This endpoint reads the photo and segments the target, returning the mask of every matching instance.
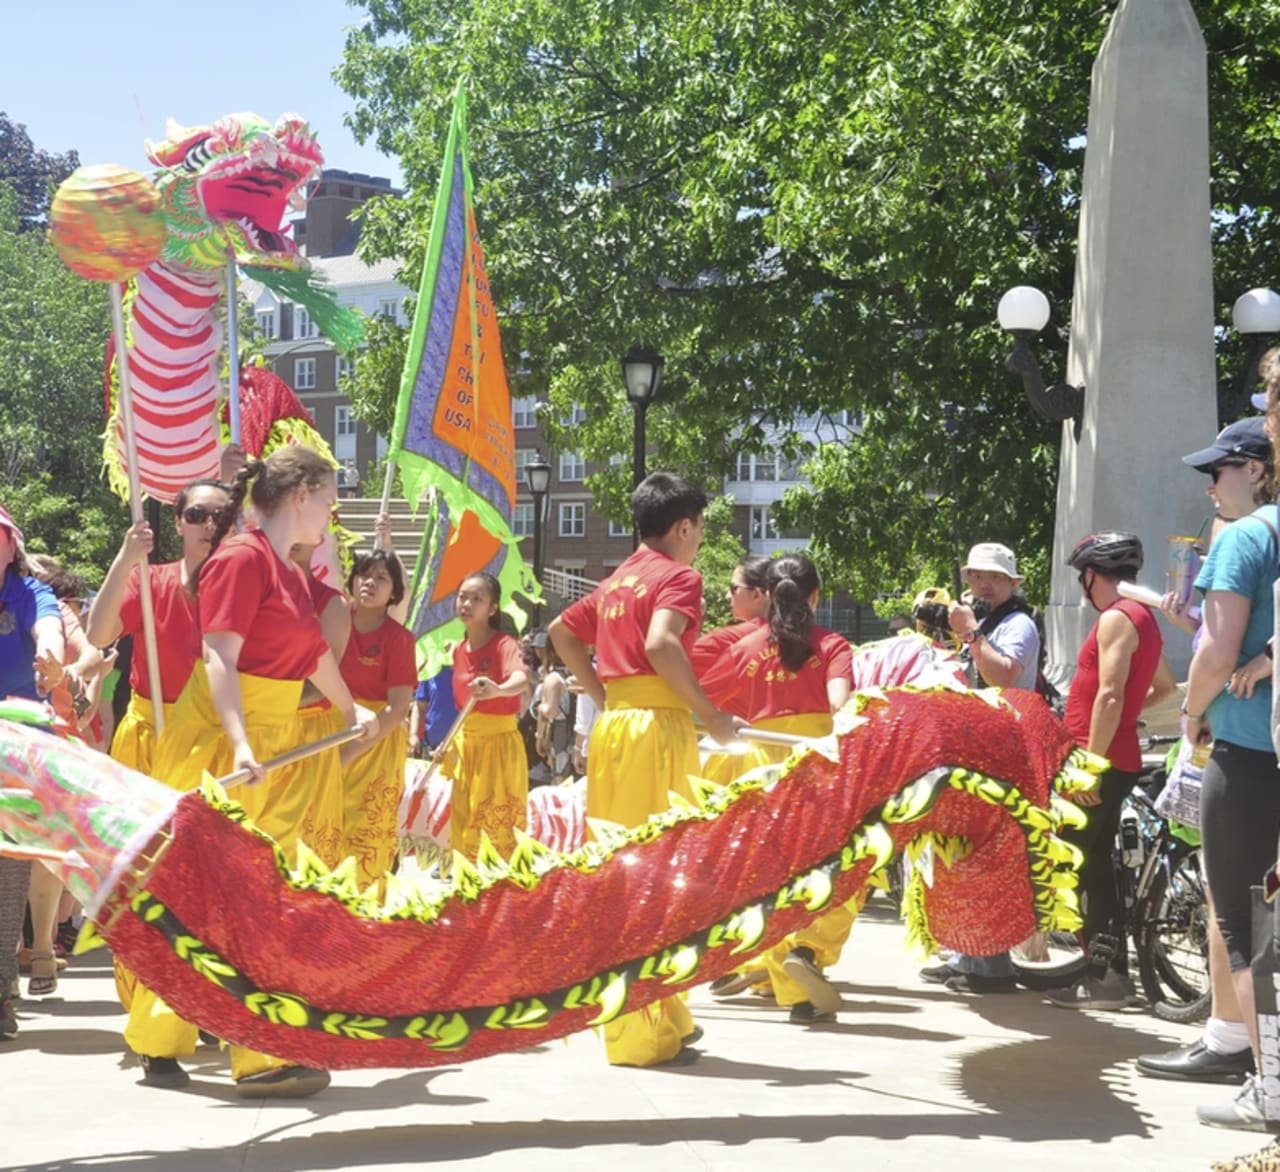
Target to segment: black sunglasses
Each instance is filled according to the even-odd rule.
[[[224,516],[225,510],[221,508],[209,508],[199,505],[192,505],[185,508],[182,513],[183,520],[191,524],[199,525],[211,520],[216,523]]]
[[[1244,460],[1224,460],[1215,464],[1210,468],[1209,473],[1213,483],[1217,483],[1223,469],[1244,467],[1249,462]]]

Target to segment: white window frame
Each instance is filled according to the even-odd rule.
[[[309,390],[316,390],[317,384],[316,357],[300,357],[295,359],[294,370],[294,389],[298,391]]]
[[[752,541],[772,541],[780,539],[780,534],[775,521],[771,518],[769,505],[755,505],[750,507],[749,524],[749,532]]]
[[[277,318],[275,309],[257,311],[255,317],[259,333],[268,340],[274,340],[278,339]]]
[[[520,430],[531,429],[537,427],[537,400],[535,396],[524,396],[512,399],[513,427]]]
[[[631,538],[633,531],[629,525],[621,524],[611,519],[610,518],[608,526],[608,536],[611,538]]]
[[[398,321],[400,303],[398,298],[380,298],[378,302],[378,308],[377,315],[388,319],[392,321]]]
[[[538,448],[523,448],[517,447],[515,451],[515,458],[514,463],[516,483],[518,489],[527,487],[527,465],[535,460],[538,454]]]
[[[512,534],[518,538],[532,537],[534,533],[536,516],[534,502],[518,502],[514,505],[512,524]]]
[[[348,436],[355,437],[357,433],[357,423],[351,406],[346,404],[335,405],[334,428],[335,438]]]
[[[304,306],[295,303],[294,310],[294,337],[298,340],[316,339],[319,335],[318,327]]]
[[[558,465],[560,483],[583,483],[586,475],[586,460],[577,453],[569,452],[560,452]]]
[[[586,502],[561,502],[559,506],[559,514],[558,535],[563,538],[584,538],[586,534]]]
[[[354,365],[351,359],[342,353],[335,356],[335,380],[339,380],[344,377],[350,375],[353,371]]]
[[[578,403],[573,403],[570,408],[569,413],[560,419],[561,426],[570,427],[583,423],[586,419],[586,412],[585,407]]]

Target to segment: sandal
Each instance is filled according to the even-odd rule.
[[[55,993],[58,984],[56,956],[51,952],[33,952],[31,958],[31,974],[28,980],[28,997],[45,997]]]

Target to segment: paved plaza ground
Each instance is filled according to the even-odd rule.
[[[189,1065],[195,1079],[189,1092],[156,1091],[135,1085],[140,1072],[121,1050],[121,1021],[105,950],[77,958],[53,999],[20,1004],[21,1036],[0,1046],[5,1120],[0,1167],[46,1172],[101,1168],[121,1172],[397,1169],[424,1166],[494,1170],[686,1170],[1003,1169],[1204,1170],[1211,1160],[1257,1150],[1266,1137],[1205,1129],[1194,1120],[1195,1104],[1229,1096],[1232,1088],[1160,1082],[1135,1075],[1133,1057],[1193,1039],[1196,1030],[1162,1023],[1142,1012],[1084,1014],[1051,1008],[1033,993],[965,999],[920,981],[888,905],[877,898],[857,925],[835,977],[846,999],[837,1023],[807,1029],[787,1024],[785,1011],[750,997],[714,1004],[701,988],[690,999],[706,1034],[699,1062],[675,1069],[631,1070],[606,1066],[597,1039],[588,1033],[509,1056],[427,1070],[338,1072],[330,1089],[312,1100],[265,1105],[241,1103],[234,1094],[224,1054],[203,1047]]]

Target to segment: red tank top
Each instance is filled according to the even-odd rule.
[[[1138,632],[1138,645],[1131,658],[1120,720],[1111,744],[1104,752],[1115,769],[1130,772],[1141,771],[1142,762],[1137,730],[1138,720],[1158,666],[1162,651],[1163,638],[1152,611],[1146,605],[1127,599],[1120,599],[1107,609],[1122,611]],[[1079,745],[1087,745],[1093,707],[1099,685],[1098,621],[1095,623],[1080,652],[1065,711],[1064,724]]]

